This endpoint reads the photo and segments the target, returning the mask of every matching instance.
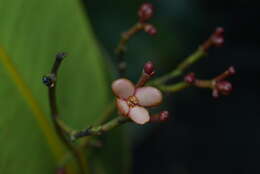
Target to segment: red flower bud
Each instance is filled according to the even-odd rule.
[[[217,27],[215,31],[215,34],[220,36],[221,35],[225,34],[224,33],[224,28],[220,27]]]
[[[232,89],[232,84],[228,81],[218,81],[217,83],[216,81],[215,88],[216,90],[223,95],[229,95],[231,93]]]
[[[160,113],[160,121],[163,122],[170,120],[169,119],[169,112],[168,111],[164,111]]]
[[[156,27],[150,24],[146,24],[144,28],[144,31],[150,35],[154,35],[157,34],[157,29],[155,28]]]
[[[218,29],[217,27],[211,38],[212,43],[216,46],[223,46],[224,42],[224,29],[222,27],[218,27]]]
[[[161,122],[165,122],[169,120],[170,116],[168,111],[163,111],[150,117],[150,122],[158,122],[156,123]]]
[[[232,66],[228,68],[228,71],[230,75],[234,75],[236,72],[235,68]]]
[[[195,74],[196,73],[191,73],[187,74],[184,78],[184,81],[187,83],[191,84],[195,82],[196,79]]]
[[[154,12],[154,8],[152,4],[148,3],[143,3],[145,4],[142,4],[138,11],[138,14],[140,22],[144,22],[148,20],[152,17]]]
[[[150,61],[149,61],[146,63],[145,64],[143,69],[144,73],[145,73],[151,76],[155,74],[154,68],[154,64]]]
[[[216,28],[215,32],[211,35],[207,41],[206,40],[202,46],[202,48],[204,51],[208,51],[208,49],[214,46],[216,47],[223,46],[224,42],[224,29],[221,27],[217,27],[219,28]]]

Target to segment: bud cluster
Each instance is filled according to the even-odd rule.
[[[191,73],[187,74],[184,78],[184,81],[189,84],[193,85],[197,87],[204,88],[208,88],[212,89],[212,95],[214,98],[218,98],[221,95],[228,95],[232,92],[233,88],[231,82],[230,82],[226,80],[225,79],[235,74],[236,72],[234,67],[232,66],[231,66],[224,72],[218,76],[211,80],[201,80],[196,78],[195,73]]]
[[[236,72],[234,67],[232,66],[230,67],[223,73],[218,76],[214,79],[213,80],[213,92],[212,94],[214,98],[218,98],[220,94],[223,95],[228,95],[232,92],[233,88],[231,82],[230,82],[226,80],[225,79],[231,76],[235,75]]]
[[[157,30],[155,26],[151,24],[147,23],[146,23],[154,14],[154,6],[150,3],[145,3],[141,5],[138,11],[139,21],[139,23],[143,25],[143,27],[144,31],[150,35],[154,35],[157,34]]]

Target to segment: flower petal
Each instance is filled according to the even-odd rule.
[[[162,93],[157,89],[153,87],[147,86],[145,87],[137,88],[135,95],[137,98],[141,106],[150,107],[159,105],[162,101]]]
[[[130,108],[129,116],[135,123],[140,124],[144,124],[148,122],[149,122],[150,118],[148,111],[144,108],[139,106],[134,106],[136,107]]]
[[[112,89],[115,95],[120,98],[127,99],[128,97],[133,95],[135,90],[135,88],[132,82],[127,79],[122,78],[117,80],[112,83]]]
[[[125,101],[121,99],[116,99],[116,105],[119,111],[122,115],[127,116],[129,112],[129,107],[126,101]]]

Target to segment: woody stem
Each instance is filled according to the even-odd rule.
[[[101,125],[96,126],[87,128],[82,130],[78,131],[71,132],[71,140],[73,141],[80,138],[88,136],[97,135],[101,135],[106,132],[110,131],[110,130],[123,124],[131,120],[127,117],[126,117],[119,116]]]

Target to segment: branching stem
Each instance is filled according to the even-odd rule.
[[[163,84],[169,80],[173,78],[179,77],[179,76],[183,74],[185,70],[191,66],[193,64],[201,59],[207,55],[207,54],[200,46],[193,54],[188,57],[181,63],[177,66],[177,68],[172,71],[171,72],[156,79],[152,82],[153,84],[158,85]]]
[[[191,85],[185,82],[179,82],[179,83],[172,85],[161,85],[157,86],[161,91],[166,92],[170,92],[172,93],[180,91],[187,88],[191,86]]]
[[[82,137],[96,135],[101,135],[106,132],[127,122],[131,120],[130,119],[126,117],[119,116],[101,125],[96,126],[87,128],[83,130],[74,132],[72,132],[71,136],[71,140],[73,141]]]
[[[80,150],[77,149],[67,140],[65,135],[64,134],[65,131],[63,126],[62,128],[59,123],[61,123],[61,121],[57,118],[59,118],[59,114],[56,99],[56,85],[58,70],[63,59],[65,55],[65,54],[62,53],[57,55],[53,66],[51,70],[51,74],[49,76],[45,77],[48,81],[49,79],[48,87],[49,101],[50,105],[51,115],[52,121],[57,134],[61,140],[74,156],[77,161],[77,163],[79,166],[80,173],[83,174],[85,173],[86,165],[85,160],[86,160],[83,154],[81,154]]]

